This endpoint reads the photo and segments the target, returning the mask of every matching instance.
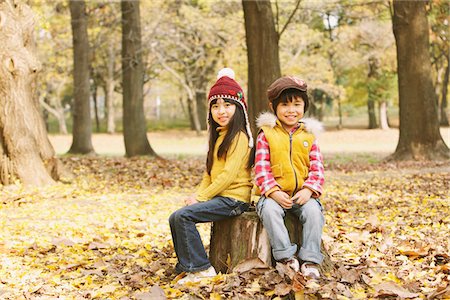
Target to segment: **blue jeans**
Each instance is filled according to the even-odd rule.
[[[262,221],[264,226],[268,233],[274,259],[278,261],[292,257],[297,253],[297,244],[291,243],[288,231],[284,222],[284,218],[287,212],[292,213],[298,217],[303,227],[302,234],[302,245],[298,254],[299,260],[320,264],[323,260],[323,256],[321,253],[321,242],[322,230],[324,223],[323,209],[318,199],[312,198],[303,205],[294,204],[291,209],[284,209],[273,199],[262,196],[259,201],[256,208],[258,215]]]
[[[169,220],[174,247],[178,260],[176,267],[177,272],[196,272],[208,269],[211,265],[205,250],[198,231],[196,227],[196,223],[200,223],[213,222],[240,215],[248,209],[249,203],[239,201],[226,197],[217,196],[208,201],[198,203],[181,208],[176,211],[170,216]]]

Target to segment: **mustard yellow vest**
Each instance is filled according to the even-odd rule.
[[[306,131],[303,122],[300,126],[291,136],[284,128],[277,119],[275,127],[265,126],[261,127],[269,144],[271,169],[276,182],[281,186],[281,190],[286,192],[292,196],[301,188],[308,175],[310,165],[309,154],[313,143],[315,139],[314,135]]]

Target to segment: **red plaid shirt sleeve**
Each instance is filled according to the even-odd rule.
[[[258,134],[256,146],[255,161],[255,178],[256,184],[261,191],[261,195],[265,195],[265,193],[278,186],[276,182],[272,173],[270,161],[270,156],[269,145],[263,131]]]
[[[325,179],[324,172],[323,157],[320,151],[320,149],[317,143],[317,140],[315,140],[312,145],[309,155],[310,162],[310,166],[308,176],[304,183],[302,187],[306,187],[314,191],[317,198],[322,194],[323,190],[323,186]]]

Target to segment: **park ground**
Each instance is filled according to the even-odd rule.
[[[176,263],[167,220],[170,214],[182,205],[182,198],[193,191],[201,176],[206,148],[206,135],[198,136],[190,131],[165,131],[149,133],[150,143],[157,153],[167,159],[124,158],[123,138],[119,135],[94,134],[93,143],[98,156],[83,157],[65,155],[70,146],[71,136],[50,135],[50,139],[64,164],[73,171],[74,177],[49,187],[25,188],[19,184],[0,187],[0,299],[165,299],[220,299],[229,298],[252,299],[281,299],[294,295],[299,299],[450,299],[450,161],[428,163],[411,161],[398,163],[384,161],[385,157],[394,152],[398,138],[398,130],[348,130],[326,131],[318,138],[326,161],[327,190],[322,199],[326,219],[323,240],[335,266],[318,282],[293,279],[279,269],[259,269],[240,274],[221,274],[211,280],[186,286],[178,286],[174,267]],[[206,246],[209,238],[209,225],[199,225]],[[441,132],[446,144],[450,145],[450,128],[443,128]]]

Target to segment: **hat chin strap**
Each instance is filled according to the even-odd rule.
[[[254,142],[251,130],[249,121],[247,112],[244,106],[244,112],[246,123],[246,130],[248,135],[249,141],[249,147],[252,148],[254,147]]]

